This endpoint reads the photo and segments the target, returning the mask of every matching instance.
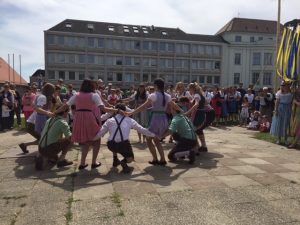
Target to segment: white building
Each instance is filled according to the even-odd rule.
[[[270,87],[274,85],[276,52],[276,21],[272,21],[240,18],[234,18],[229,22],[215,35],[221,35],[229,44],[225,47],[222,62],[224,66],[224,70],[226,74],[223,74],[221,82],[222,86],[228,86],[237,85],[242,82],[246,88],[249,84],[254,84],[256,89],[265,86]]]

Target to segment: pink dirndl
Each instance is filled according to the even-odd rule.
[[[75,102],[76,108],[76,112],[74,117],[73,126],[72,141],[75,142],[83,144],[89,141],[92,141],[96,135],[100,128],[100,126],[97,122],[97,119],[95,114],[94,113],[96,106],[92,99],[92,97],[93,93],[85,93],[79,92],[76,96]]]

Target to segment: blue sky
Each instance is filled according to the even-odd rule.
[[[44,35],[43,31],[48,29],[67,18],[74,19],[113,22],[143,25],[149,25],[173,27],[179,27],[186,32],[192,33],[209,34],[214,34],[226,23],[234,17],[250,18],[276,20],[277,16],[277,0],[177,0],[81,0],[0,0],[0,57],[7,61],[8,55],[15,54],[15,67],[19,69],[18,55],[22,54],[22,76],[29,81],[29,76],[37,69],[44,68]],[[300,0],[282,0],[282,23],[292,19],[299,18]]]

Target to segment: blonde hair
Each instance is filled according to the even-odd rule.
[[[204,96],[202,88],[200,87],[198,83],[194,82],[195,83],[190,83],[188,87],[189,89],[193,89],[195,93],[199,94],[203,96]]]
[[[185,88],[185,86],[183,82],[178,82],[175,87],[175,91],[178,92],[180,88],[186,89]]]

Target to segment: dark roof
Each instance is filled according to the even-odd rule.
[[[35,71],[31,76],[32,77],[36,77],[42,75],[42,77],[45,77],[45,70],[41,69],[39,69]]]
[[[231,20],[215,34],[220,35],[226,32],[242,32],[257,33],[276,34],[277,27],[277,23],[276,21],[264,20],[257,19],[239,18],[234,18]],[[281,28],[283,28],[282,26],[281,24]]]
[[[96,34],[109,35],[134,37],[155,38],[160,39],[183,40],[205,42],[225,42],[222,38],[215,35],[206,35],[188,34],[178,28],[156,27],[152,25],[152,26],[133,25],[114,23],[88,21],[67,19],[49,29],[48,31],[70,32],[79,33],[89,33]],[[114,28],[114,31],[109,31],[109,27]],[[90,29],[88,28],[90,24]],[[143,32],[146,31],[147,33]]]

